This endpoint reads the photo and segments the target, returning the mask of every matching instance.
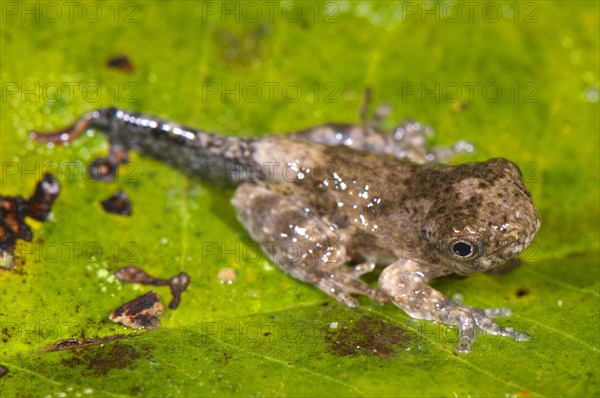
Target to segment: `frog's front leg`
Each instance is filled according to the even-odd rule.
[[[277,191],[278,187],[272,187],[273,190],[261,185],[246,183],[237,188],[232,202],[237,211],[238,218],[248,231],[254,240],[260,243],[261,247],[271,260],[287,273],[296,278],[311,284],[350,307],[354,307],[359,303],[350,295],[355,294],[364,295],[378,301],[384,301],[385,297],[380,291],[360,279],[361,275],[373,271],[375,263],[367,263],[354,266],[346,265],[349,259],[339,235],[330,230],[324,221],[301,203],[301,198],[287,195]]]
[[[402,309],[413,318],[437,321],[452,326],[456,326],[459,330],[459,341],[455,348],[457,352],[471,352],[477,327],[486,333],[511,337],[518,341],[524,341],[530,339],[527,334],[508,327],[503,327],[490,320],[495,317],[511,316],[511,311],[507,308],[495,308],[481,309],[457,304],[427,284],[428,280],[440,275],[435,274],[427,275],[419,271],[422,267],[410,260],[402,260],[392,264],[383,270],[379,278],[379,288],[387,294],[393,303]]]

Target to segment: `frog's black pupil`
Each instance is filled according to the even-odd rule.
[[[457,242],[452,247],[454,252],[458,255],[462,257],[466,257],[470,255],[472,252],[472,247],[468,243],[462,242]]]

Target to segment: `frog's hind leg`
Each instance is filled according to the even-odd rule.
[[[459,141],[452,146],[444,147],[432,147],[427,143],[433,134],[433,130],[430,126],[411,119],[405,119],[394,128],[390,130],[383,129],[384,121],[390,117],[392,110],[390,103],[384,103],[376,108],[371,116],[369,111],[371,102],[371,90],[366,89],[363,104],[360,110],[361,124],[328,123],[315,126],[298,132],[290,133],[289,137],[303,141],[314,142],[330,146],[347,146],[353,149],[371,153],[391,155],[401,160],[405,160],[417,163],[439,163],[449,161],[455,154],[474,151],[473,145],[463,140]]]
[[[385,119],[387,119],[391,113],[391,108],[390,104],[386,103],[377,107],[371,116],[369,111],[371,103],[371,91],[368,87],[365,91],[363,103],[360,110],[359,115],[361,122],[360,124],[339,123],[327,123],[311,127],[298,132],[289,133],[289,137],[302,141],[313,142],[331,146],[347,146],[357,150],[374,153],[385,153],[389,152],[388,148],[392,141],[390,137],[386,137],[382,134],[380,129]]]
[[[255,241],[259,242],[263,250],[275,264],[292,276],[305,282],[312,284],[339,301],[351,307],[355,307],[358,301],[350,295],[355,294],[364,295],[382,302],[384,295],[379,291],[360,279],[361,275],[373,270],[374,265],[366,264],[353,267],[345,265],[348,260],[345,249],[338,235],[331,231],[321,219],[307,211],[290,197],[281,193],[274,192],[264,186],[247,183],[238,187],[232,201],[240,220]]]

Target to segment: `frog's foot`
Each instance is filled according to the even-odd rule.
[[[460,140],[452,146],[448,147],[438,147],[432,148],[431,152],[428,155],[428,161],[432,161],[438,163],[444,163],[448,161],[453,157],[458,154],[463,153],[471,153],[475,150],[473,144],[469,142],[464,140]]]
[[[451,299],[447,299],[444,295],[427,284],[428,280],[441,275],[434,272],[428,274],[420,271],[422,265],[414,261],[399,260],[385,268],[379,276],[379,288],[388,295],[391,301],[412,317],[418,319],[434,320],[452,326],[459,327],[459,341],[456,347],[456,352],[468,352],[472,350],[477,329],[490,334],[511,337],[518,341],[528,340],[529,336],[525,333],[517,331],[513,328],[501,326],[492,321],[492,318],[510,316],[512,312],[507,308],[493,308],[481,309],[458,304],[463,298],[455,296]]]
[[[376,108],[373,115],[369,118],[369,110],[371,103],[372,95],[371,88],[366,88],[364,95],[363,104],[360,109],[360,117],[363,127],[364,143],[360,146],[360,140],[352,139],[348,141],[350,146],[356,149],[376,153],[385,153],[390,154],[402,160],[407,160],[418,163],[439,162],[449,159],[457,151],[462,151],[462,146],[458,143],[450,148],[430,149],[427,144],[427,139],[433,135],[433,130],[429,125],[423,124],[411,119],[405,119],[394,130],[383,132],[382,126],[384,122],[392,113],[392,106],[388,103],[384,103]]]
[[[383,133],[388,143],[388,149],[385,151],[392,154],[396,157],[403,160],[407,160],[418,163],[425,163],[430,161],[434,161],[429,151],[427,143],[428,138],[433,135],[433,130],[429,125],[423,124],[412,119],[405,119],[393,130],[390,132]]]
[[[445,307],[447,316],[442,317],[442,322],[459,327],[459,341],[454,349],[458,352],[471,352],[477,329],[485,333],[513,338],[517,341],[527,341],[531,337],[526,333],[517,331],[513,328],[509,327],[503,327],[492,321],[491,318],[511,316],[513,312],[508,308],[491,308],[481,309],[473,307],[457,305],[456,303],[449,301]]]
[[[411,119],[406,119],[390,134],[393,134],[393,140],[391,140],[393,147],[392,153],[397,157],[401,159],[407,159],[419,163],[445,163],[458,153],[470,153],[474,151],[474,147],[470,142],[462,140],[449,147],[438,147],[430,148],[428,145],[428,139],[433,136],[433,128],[430,126]]]
[[[328,273],[324,273],[320,275],[317,283],[317,287],[348,307],[356,307],[358,304],[357,300],[350,295],[357,294],[366,296],[375,301],[382,303],[387,302],[387,296],[380,290],[371,286],[360,279],[361,276],[374,270],[376,264],[369,262],[356,265],[352,267],[343,266],[335,269]]]

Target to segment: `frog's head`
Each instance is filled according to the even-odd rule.
[[[516,256],[530,245],[541,224],[540,216],[523,181],[522,174],[514,163],[504,159],[496,158],[483,163],[469,164],[453,166],[443,171],[451,185],[440,191],[440,196],[433,210],[438,228],[430,231],[430,242],[436,242],[439,260],[456,273],[464,275],[485,271],[503,263]]]

